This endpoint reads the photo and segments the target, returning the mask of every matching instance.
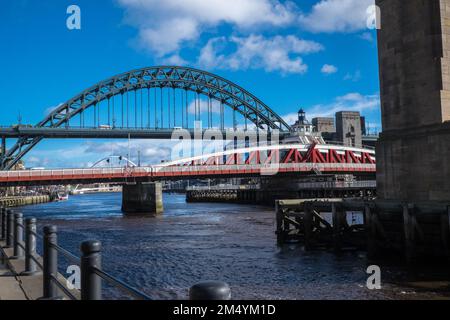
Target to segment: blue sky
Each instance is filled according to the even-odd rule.
[[[357,110],[367,117],[372,126],[380,128],[378,63],[377,58],[376,32],[367,28],[367,8],[374,0],[299,0],[293,1],[271,0],[100,0],[57,0],[17,0],[4,2],[0,11],[0,68],[2,75],[0,79],[0,125],[16,124],[20,113],[23,123],[35,124],[40,121],[50,109],[68,100],[82,90],[113,75],[136,68],[164,64],[173,64],[197,67],[220,75],[242,86],[254,94],[290,122],[294,120],[296,111],[301,107],[306,109],[310,116],[332,116],[337,110]],[[85,167],[111,152],[119,153],[128,143],[123,141],[72,141],[56,140],[43,142],[25,158],[29,166],[64,167]],[[163,141],[134,141],[131,148],[142,148],[143,162],[151,163],[170,151]],[[77,4],[81,10],[81,30],[69,30],[66,26],[67,6]]]

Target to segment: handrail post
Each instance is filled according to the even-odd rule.
[[[43,250],[44,254],[43,261],[43,289],[44,299],[53,299],[57,298],[57,288],[55,283],[53,282],[52,277],[56,277],[58,272],[57,267],[58,267],[57,256],[58,256],[56,248],[53,247],[53,245],[57,245],[57,226],[45,226],[43,232],[44,230],[44,241]]]
[[[13,259],[23,259],[24,257],[24,251],[22,247],[23,245],[23,214],[21,213],[16,213],[14,216],[14,253],[13,257],[10,258]]]
[[[12,248],[14,243],[14,214],[11,210],[7,210],[7,221],[6,248]]]
[[[7,221],[6,220],[6,208],[2,207],[1,210],[1,240],[5,240],[6,238],[6,225]]]
[[[81,268],[81,300],[102,300],[102,281],[100,277],[96,273],[94,268],[101,269],[101,242],[94,240],[86,241],[81,244],[81,251],[82,253],[80,266]]]
[[[34,259],[32,259],[36,257],[36,218],[27,218],[25,223],[26,227],[25,240],[25,271],[21,274],[27,276],[35,275],[37,272],[37,268],[36,263]]]

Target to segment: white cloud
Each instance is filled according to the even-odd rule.
[[[315,105],[309,108],[305,108],[307,112],[307,116],[309,120],[316,117],[334,117],[336,112],[343,111],[357,111],[363,114],[366,112],[374,110],[380,108],[380,98],[378,94],[370,95],[363,95],[359,93],[348,93],[348,94],[335,98],[334,101],[328,104],[321,104]],[[282,116],[288,124],[293,124],[298,118],[297,113],[293,113]]]
[[[33,150],[24,160],[27,167],[65,168],[88,168],[94,163],[102,159],[111,155],[121,155],[127,157],[128,153],[128,141],[121,140],[117,141],[88,141],[82,142],[77,145],[71,145],[63,147]],[[162,160],[169,160],[171,155],[171,148],[176,142],[164,140],[130,140],[130,159],[137,164],[138,158],[138,151],[141,151],[141,162],[143,165],[152,164],[158,164]]]
[[[311,12],[306,15],[300,15],[299,22],[301,27],[312,32],[324,32],[328,33],[337,32],[353,32],[367,28],[367,19],[368,21],[367,9],[369,6],[374,4],[374,0],[322,0],[314,5]]]
[[[85,147],[84,154],[92,156],[96,154],[96,157],[114,155],[118,155],[127,156],[130,151],[130,160],[136,163],[138,159],[138,152],[140,152],[141,158],[141,162],[147,164],[156,164],[163,160],[167,160],[170,158],[171,150],[171,141],[145,140],[131,140],[129,144],[128,141],[96,142],[88,141],[84,145]]]
[[[361,39],[372,43],[373,42],[375,41],[373,34],[370,32],[365,32],[359,35],[360,40]]]
[[[257,27],[283,26],[291,23],[295,20],[294,5],[290,2],[281,3],[277,0],[181,0],[116,0],[120,6],[126,9],[125,22],[139,30],[138,41],[141,46],[155,53],[160,57],[178,52],[183,42],[195,42],[203,32],[211,30],[222,24],[227,24],[238,29],[249,29]]]
[[[174,55],[168,57],[161,60],[161,63],[167,65],[185,66],[189,64],[189,62],[185,60],[178,54],[174,54]]]
[[[200,104],[199,102],[200,108],[200,113],[205,115],[208,111],[208,101],[204,99],[200,99]],[[220,113],[220,102],[214,99],[211,100],[212,106],[212,113]],[[189,104],[188,109],[189,114],[195,114],[196,112],[196,104],[195,100]]]
[[[347,81],[357,82],[361,79],[362,75],[360,70],[357,70],[353,73],[348,73],[344,76],[344,80]]]
[[[285,74],[294,73],[305,73],[309,67],[302,60],[301,54],[307,54],[322,51],[324,46],[316,42],[300,39],[294,35],[282,36],[277,36],[269,38],[253,34],[247,37],[241,37],[233,36],[227,39],[237,47],[235,51],[224,53],[228,48],[226,37],[211,38],[201,51],[198,61],[199,66],[209,69],[216,68],[239,70],[244,70],[257,68],[261,68],[269,72],[279,71]]]
[[[333,74],[337,72],[338,70],[338,68],[337,67],[333,65],[326,64],[324,65],[323,66],[321,70],[322,73],[327,74]]]

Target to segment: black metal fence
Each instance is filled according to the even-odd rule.
[[[36,276],[42,273],[43,281],[43,295],[42,299],[51,300],[63,299],[61,292],[68,298],[72,300],[102,300],[102,281],[121,290],[134,299],[145,300],[152,300],[151,297],[102,270],[101,255],[101,243],[96,240],[85,241],[81,243],[81,257],[77,257],[57,244],[57,226],[50,225],[43,228],[43,236],[37,233],[36,219],[31,217],[24,220],[22,213],[13,213],[10,209],[0,208],[1,232],[1,240],[5,241],[5,248],[13,248],[13,256],[9,259],[25,259],[25,269],[20,276]],[[215,281],[210,281],[195,285],[189,290],[190,300],[231,300],[231,290],[226,283]],[[80,267],[81,287],[79,296],[64,283],[65,278],[58,275],[58,258],[60,254],[71,263]],[[41,260],[37,252],[37,239],[43,242],[43,255]]]

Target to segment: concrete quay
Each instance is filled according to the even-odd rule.
[[[4,197],[0,198],[0,207],[8,208],[21,206],[38,204],[50,202],[52,201],[51,197],[48,195],[41,195],[37,196],[20,196]]]
[[[216,187],[196,187],[186,190],[186,201],[189,203],[193,202],[230,203],[249,204],[256,205],[275,206],[276,201],[280,199],[298,199],[357,198],[373,198],[376,194],[376,185],[375,181],[355,181],[349,182],[335,181],[304,183],[291,183],[287,181],[283,184],[278,184],[278,187],[274,185],[267,187],[263,187],[251,188],[251,186],[234,186],[230,188]]]

